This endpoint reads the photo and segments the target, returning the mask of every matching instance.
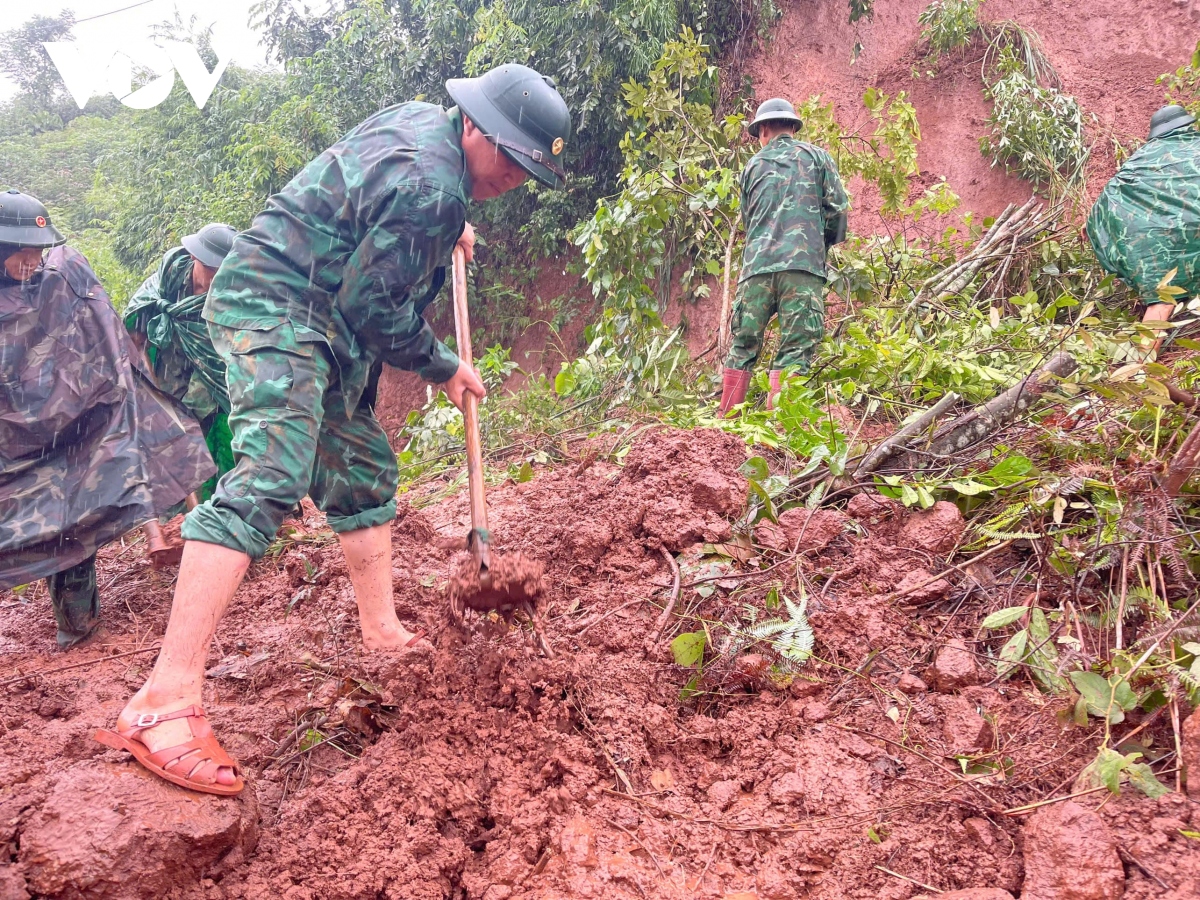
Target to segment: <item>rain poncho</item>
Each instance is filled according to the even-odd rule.
[[[1179,270],[1170,283],[1184,290],[1189,298],[1200,293],[1200,132],[1187,126],[1151,140],[1134,153],[1105,186],[1090,213],[1087,224],[1088,235],[1101,266],[1128,282],[1144,302],[1158,302],[1156,287],[1173,268]]]
[[[125,324],[130,331],[145,336],[148,354],[158,388],[184,404],[201,425],[211,455],[221,475],[232,468],[231,432],[228,423],[230,404],[225,385],[225,365],[214,348],[206,323],[201,316],[207,294],[191,294],[191,277],[194,261],[186,249],[178,246],[165,255],[156,272],[146,279],[129,301],[125,311]],[[212,484],[206,484],[200,492],[201,500],[211,494]]]
[[[144,282],[130,299],[125,311],[125,322],[130,331],[145,335],[158,387],[186,405],[199,421],[218,411],[228,413],[230,407],[225,384],[225,366],[214,348],[202,315],[206,294],[190,294],[193,258],[183,247],[177,247],[166,254],[157,271]]]
[[[0,273],[0,589],[51,575],[85,561],[100,547],[177,504],[215,471],[196,423],[179,404],[153,388],[134,345],[85,258],[75,250],[63,246],[50,251],[43,267],[29,281],[17,283]]]

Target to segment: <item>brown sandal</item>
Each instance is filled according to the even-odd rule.
[[[200,706],[191,706],[169,714],[141,714],[133,727],[117,732],[100,729],[95,732],[94,739],[104,745],[129,752],[150,772],[174,784],[195,791],[225,796],[237,795],[245,788],[237,763],[221,748],[208,723],[205,711]],[[182,744],[152,753],[140,736],[142,732],[163,722],[186,718],[193,735],[192,739]],[[233,785],[223,785],[216,782],[217,770],[223,767],[233,768],[236,780]]]

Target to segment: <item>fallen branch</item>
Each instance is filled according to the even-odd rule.
[[[982,271],[1001,260],[1010,261],[1018,248],[1031,240],[1051,223],[1058,209],[1043,212],[1036,196],[1032,197],[1018,209],[1011,204],[996,219],[974,247],[948,266],[928,279],[920,288],[905,310],[906,314],[922,303],[936,303],[965,290]]]
[[[945,893],[942,890],[891,870],[879,865],[874,865],[874,868],[887,874],[920,887],[938,894]]]
[[[1177,497],[1186,482],[1195,474],[1200,463],[1200,423],[1198,423],[1189,434],[1171,460],[1168,466],[1166,478],[1163,486],[1167,494],[1173,498]]]
[[[673,576],[673,585],[670,598],[666,606],[656,622],[651,637],[651,641],[657,641],[666,627],[675,608],[681,592],[681,575],[679,567],[672,554],[664,547],[660,547],[661,552],[668,564]]]
[[[1043,366],[991,400],[946,425],[934,434],[927,452],[936,457],[947,457],[963,451],[999,430],[1027,411],[1053,381],[1071,374],[1078,367],[1075,359],[1068,353],[1060,352],[1047,361]]]
[[[966,568],[1013,544],[1016,539],[1010,539],[986,550],[969,560],[959,564],[951,566],[947,569],[903,590],[892,595],[890,599],[896,600],[913,593],[943,578],[951,572],[958,572],[967,575]]]
[[[853,477],[857,479],[875,471],[891,458],[904,450],[915,437],[923,432],[948,409],[960,400],[959,394],[949,392],[916,419],[900,429],[868,453],[854,470]]]
[[[156,644],[151,647],[141,649],[103,657],[94,660],[13,676],[0,683],[1,688],[24,680],[91,666],[114,660],[159,650],[161,645]]]

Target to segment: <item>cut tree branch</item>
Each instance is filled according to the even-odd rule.
[[[886,462],[906,449],[913,439],[928,429],[931,424],[960,399],[959,395],[950,391],[934,405],[914,420],[900,429],[872,450],[854,470],[853,477],[858,479],[877,470]]]
[[[1002,428],[1027,411],[1030,407],[1055,380],[1068,376],[1078,367],[1075,360],[1069,353],[1061,352],[1054,356],[1039,369],[996,397],[946,425],[934,434],[927,452],[936,457],[947,457],[965,450]]]

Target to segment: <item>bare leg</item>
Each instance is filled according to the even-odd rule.
[[[339,534],[339,539],[346,558],[359,612],[364,644],[367,650],[404,648],[414,635],[399,622],[394,606],[391,566],[391,528],[389,523]]]
[[[118,728],[125,729],[134,725],[139,714],[170,713],[194,704],[201,705],[205,658],[217,625],[242,580],[250,562],[247,554],[215,544],[187,541],[185,545],[169,620],[162,647],[150,677],[118,717]],[[139,738],[153,751],[174,747],[191,739],[191,730],[186,720],[173,720],[148,729]],[[231,784],[236,780],[231,770],[221,769],[217,777],[218,783]]]

